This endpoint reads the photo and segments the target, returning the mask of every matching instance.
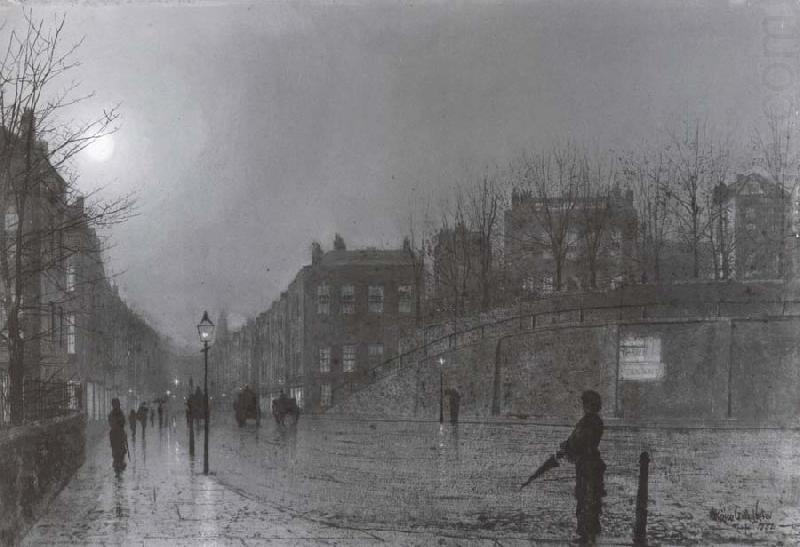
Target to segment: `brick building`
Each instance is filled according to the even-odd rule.
[[[624,192],[617,187],[612,190],[608,196],[592,198],[576,197],[555,197],[543,199],[524,191],[513,191],[511,208],[504,213],[504,248],[509,291],[515,295],[544,295],[556,291],[614,287],[635,275],[633,271],[637,218],[631,190]],[[556,270],[556,263],[548,231],[562,232],[564,257],[560,285]],[[598,249],[591,253],[587,248],[587,235],[598,238]]]
[[[366,249],[348,251],[338,237],[334,249],[325,253],[316,242],[312,247],[312,262],[301,269],[287,288],[270,307],[256,318],[251,340],[253,366],[250,371],[252,383],[257,384],[262,398],[262,409],[282,390],[296,399],[304,409],[321,410],[332,404],[334,393],[367,380],[370,368],[390,358],[397,352],[401,337],[412,329],[415,323],[414,266],[409,253],[402,249],[392,250]]]
[[[0,208],[4,214],[0,232],[10,255],[16,252],[22,257],[21,268],[0,268],[0,276],[10,290],[0,294],[0,330],[3,334],[0,346],[0,425],[9,422],[12,404],[10,342],[13,338],[11,323],[18,315],[24,350],[24,380],[34,389],[40,381],[68,383],[65,397],[71,407],[85,411],[90,419],[105,419],[112,397],[127,393],[137,398],[161,388],[159,374],[166,359],[161,337],[128,307],[108,280],[102,258],[102,243],[93,229],[82,197],[73,198],[71,189],[50,162],[47,144],[37,140],[33,113],[25,112],[21,124],[21,134],[16,136],[0,129],[6,183]],[[48,396],[48,389],[29,390],[23,397],[25,413],[37,407],[36,396]],[[20,162],[15,158],[30,155],[30,162]]]
[[[716,245],[714,260],[722,279],[733,278],[744,280],[788,278],[792,274],[795,243],[792,237],[794,220],[797,214],[792,210],[791,195],[763,171],[754,170],[748,173],[737,175],[735,183],[718,185],[714,191],[715,219],[714,232]]]

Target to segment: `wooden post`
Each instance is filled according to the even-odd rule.
[[[634,545],[641,546],[647,545],[647,514],[648,492],[649,468],[649,455],[647,451],[640,453],[639,464],[639,479],[636,506],[636,514],[633,535],[633,541]]]

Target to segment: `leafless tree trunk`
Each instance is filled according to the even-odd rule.
[[[770,109],[765,114],[765,128],[761,130],[756,129],[752,140],[755,153],[755,161],[763,166],[777,184],[780,190],[778,198],[780,207],[778,236],[779,258],[778,263],[779,275],[785,278],[790,272],[790,262],[787,258],[788,237],[792,234],[791,220],[787,213],[789,200],[797,194],[798,183],[800,182],[800,153],[797,148],[800,135],[800,127],[796,113],[799,105],[793,100],[785,110]]]
[[[515,236],[523,238],[533,247],[548,251],[552,257],[554,276],[554,288],[559,291],[564,287],[564,272],[568,254],[575,247],[577,238],[576,209],[578,204],[580,184],[581,156],[573,144],[555,145],[548,152],[521,157],[515,170],[514,183],[515,187],[533,196],[532,221],[524,232]]]
[[[495,282],[494,274],[498,249],[497,238],[500,231],[501,214],[506,205],[505,195],[496,178],[487,174],[483,176],[479,182],[473,186],[469,187],[469,215],[470,227],[475,236],[477,245],[480,295],[480,310],[486,312],[493,306]]]
[[[80,215],[73,214],[70,203],[78,196],[74,178],[69,177],[71,162],[77,154],[97,139],[113,131],[118,116],[115,109],[88,123],[68,124],[60,121],[66,109],[90,97],[76,95],[77,84],[62,86],[61,79],[79,64],[74,58],[80,43],[64,48],[63,37],[65,22],[63,18],[50,23],[35,19],[27,11],[23,31],[11,30],[5,54],[0,63],[0,205],[4,220],[0,225],[0,296],[6,311],[5,340],[9,349],[9,373],[12,422],[21,423],[23,416],[23,384],[26,373],[26,344],[41,337],[41,276],[62,276],[67,262],[77,249],[71,249],[62,240],[66,232],[118,222],[131,212],[131,202],[127,197],[86,206]],[[45,252],[45,244],[56,240],[58,245],[49,245]]]
[[[597,156],[592,158],[585,155],[581,162],[580,179],[577,192],[579,197],[576,212],[576,223],[578,227],[578,235],[581,241],[589,287],[596,289],[599,268],[602,252],[612,236],[612,189],[617,177],[613,161],[607,161]]]
[[[408,235],[404,240],[404,250],[408,255],[412,263],[415,286],[414,290],[415,306],[415,320],[417,327],[421,327],[424,322],[425,309],[426,275],[427,274],[425,257],[429,252],[431,242],[430,235],[426,229],[429,222],[427,211],[423,215],[423,221],[421,225],[415,224],[413,213],[409,215],[409,224]]]
[[[712,226],[713,218],[707,207],[716,179],[716,170],[727,169],[730,147],[726,141],[714,142],[714,136],[705,123],[696,120],[692,123],[686,121],[680,134],[672,133],[670,157],[673,168],[669,171],[674,177],[674,181],[669,183],[667,191],[673,205],[678,235],[682,239],[691,255],[692,263],[692,277],[696,279],[701,277],[701,246]]]
[[[443,311],[450,312],[455,329],[459,317],[465,313],[470,286],[476,267],[474,252],[475,241],[468,224],[467,204],[461,189],[456,189],[453,207],[443,206],[440,222],[440,226],[435,243],[431,249],[434,268],[437,298]]]
[[[674,217],[671,213],[674,209],[668,185],[675,179],[670,172],[671,166],[663,151],[642,151],[640,154],[628,154],[624,161],[624,171],[629,187],[634,191],[634,202],[638,217],[637,244],[637,254],[642,282],[652,281],[657,283],[661,281],[661,267],[664,245],[672,235]]]

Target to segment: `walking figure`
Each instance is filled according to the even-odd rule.
[[[164,411],[163,405],[163,401],[159,400],[157,409],[158,415],[159,427],[162,428],[164,427],[163,417]]]
[[[130,411],[128,418],[128,424],[130,428],[131,432],[131,438],[135,443],[136,433],[136,424],[137,416],[136,411],[132,408]]]
[[[569,438],[561,444],[557,457],[565,456],[575,464],[576,472],[575,496],[576,500],[577,533],[581,544],[592,545],[601,530],[600,517],[602,510],[602,497],[605,496],[604,481],[605,464],[602,459],[598,448],[603,433],[604,425],[599,413],[602,404],[600,395],[593,390],[584,391],[581,397],[584,413]]]
[[[151,407],[149,417],[150,415],[150,424],[152,428],[154,426],[155,416],[155,409]]]
[[[139,407],[138,412],[138,419],[140,423],[142,432],[142,438],[144,439],[145,435],[148,416],[148,408],[145,402],[142,402]]]
[[[125,459],[127,452],[127,436],[125,432],[125,417],[120,407],[120,402],[117,397],[112,400],[112,410],[108,416],[108,420],[110,427],[109,435],[112,453],[113,467],[116,472],[124,470],[126,466]]]

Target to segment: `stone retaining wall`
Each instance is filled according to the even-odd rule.
[[[77,414],[72,416],[14,428],[0,433],[0,545],[15,545],[46,509],[50,502],[68,482],[85,460],[86,444],[86,419],[84,414]]]

